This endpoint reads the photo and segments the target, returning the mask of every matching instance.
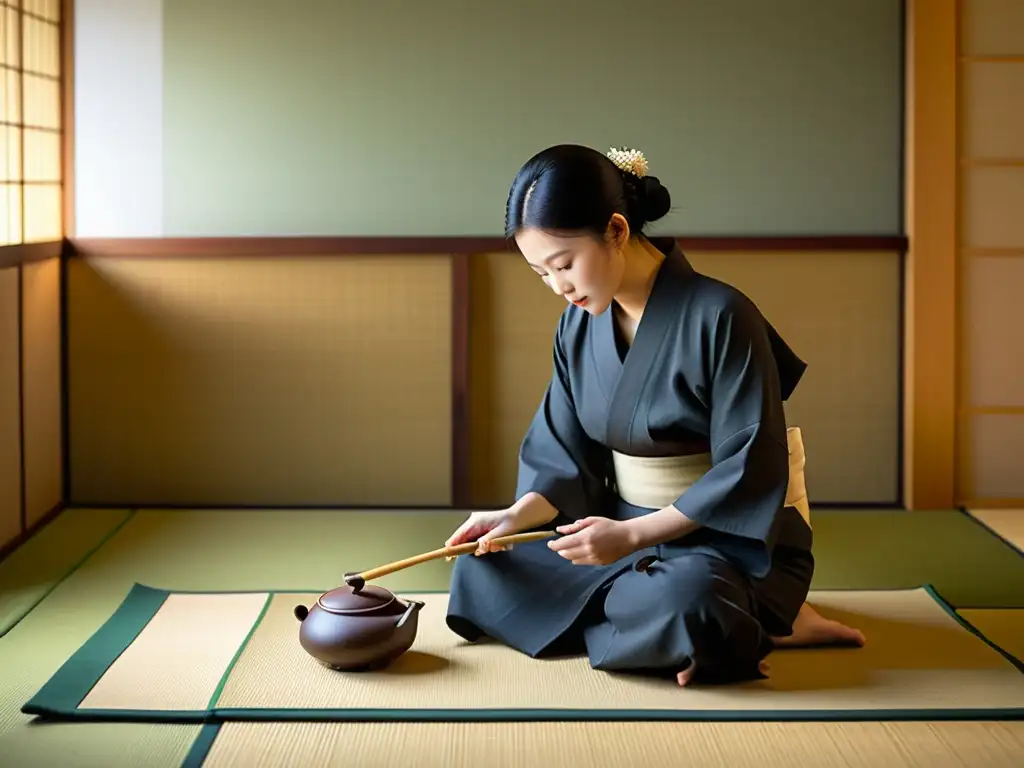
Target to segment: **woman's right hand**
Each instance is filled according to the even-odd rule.
[[[546,524],[554,520],[558,515],[558,510],[539,494],[532,492],[526,494],[511,507],[498,510],[475,512],[458,528],[446,542],[446,546],[455,546],[477,540],[478,546],[475,555],[509,549],[508,546],[493,543],[493,539],[529,530]]]
[[[479,544],[475,554],[480,555],[485,553],[507,550],[507,546],[495,543],[491,540],[498,537],[506,536],[523,531],[530,526],[524,523],[520,511],[513,508],[472,513],[456,530],[446,542],[444,546],[455,546],[475,541]]]

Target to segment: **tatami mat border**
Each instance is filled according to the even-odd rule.
[[[964,507],[957,507],[957,509],[974,523],[982,528],[1003,544],[1024,558],[1024,551],[1019,547],[1000,533],[991,525],[981,518],[975,515],[968,509]]]
[[[171,594],[302,594],[322,590],[263,590],[171,591],[135,584],[114,614],[50,679],[22,708],[22,713],[52,720],[202,724],[236,721],[366,722],[371,721],[416,722],[474,721],[478,722],[567,721],[800,721],[1003,720],[1024,720],[1024,708],[949,710],[822,710],[818,711],[722,710],[584,710],[580,709],[426,710],[310,709],[276,710],[235,709],[212,706],[204,710],[168,711],[82,709],[77,708],[113,663],[133,643]],[[981,632],[952,608],[930,584],[919,586],[963,628],[984,642],[1024,674],[1024,663]],[[441,594],[445,591],[411,590],[409,594]],[[234,662],[223,675],[225,679],[230,675]],[[910,591],[898,589],[873,591]],[[829,590],[862,592],[866,590]]]

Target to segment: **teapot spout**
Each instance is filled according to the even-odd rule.
[[[399,619],[396,625],[396,629],[402,627],[409,619],[412,616],[419,612],[425,605],[423,602],[410,599],[406,599],[407,607]]]
[[[297,619],[301,622],[305,620],[309,613],[309,611],[307,607],[303,605],[299,605],[294,608],[294,614]]]

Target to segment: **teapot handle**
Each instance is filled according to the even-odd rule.
[[[401,628],[414,613],[422,608],[425,604],[420,601],[409,599],[407,599],[407,609],[400,617],[396,625],[396,629]]]

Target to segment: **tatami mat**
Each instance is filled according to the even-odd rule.
[[[7,632],[43,599],[60,581],[66,577],[128,520],[131,514],[128,510],[67,510],[42,529],[25,544],[0,563],[0,638]]]
[[[496,643],[466,643],[445,626],[448,593],[400,592],[423,602],[412,649],[383,671],[340,674],[311,659],[297,641],[296,605],[314,606],[319,593],[173,593],[137,584],[105,625],[26,705],[25,711],[59,719],[100,719],[124,721],[299,720],[704,720],[967,720],[1024,718],[1024,675],[1017,660],[1007,658],[975,634],[930,590],[813,591],[810,599],[821,612],[861,628],[869,639],[867,648],[786,649],[769,654],[770,678],[743,684],[680,689],[673,679],[593,672],[585,656],[537,661]]]
[[[1005,650],[1020,659],[1024,660],[1024,609],[961,609],[956,612],[969,622],[988,638]]]
[[[815,589],[846,588],[869,589],[906,588],[929,582],[953,606],[988,607],[1024,607],[1024,558],[967,515],[955,510],[908,512],[845,510],[814,511]]]
[[[991,510],[970,510],[970,514],[1000,537],[1024,553],[1024,509],[993,509]]]
[[[466,768],[534,768],[541,766],[632,768],[639,766],[692,766],[696,768],[892,768],[902,766],[1011,768],[1019,765],[1024,749],[1024,723],[532,723],[496,724],[482,723],[406,724],[398,727],[388,724],[236,723],[224,725],[202,764],[206,768]]]
[[[201,732],[201,726],[168,724],[61,723],[17,727],[4,734],[0,740],[0,766],[7,768],[180,768]],[[320,768],[307,763],[302,768]]]
[[[328,589],[341,583],[343,574],[439,546],[465,515],[459,512],[336,513],[330,512],[140,511],[80,568],[54,587],[51,593],[0,640],[0,762],[20,766],[179,766],[201,730],[196,726],[129,724],[30,724],[20,708],[112,614],[135,582],[176,590]],[[903,588],[931,582],[956,607],[1024,606],[1024,559],[967,516],[956,511],[914,513],[856,510],[815,514],[816,588]],[[953,763],[940,757],[947,752],[961,756],[956,764],[997,766],[1010,749],[1020,750],[1021,737],[1018,725],[914,724],[889,725],[814,724],[800,731],[808,741],[812,761],[799,759],[800,741],[781,735],[773,747],[765,741],[774,733],[798,733],[789,725],[737,728],[717,723],[706,732],[731,743],[707,749],[726,749],[736,757],[714,763],[716,753],[678,743],[678,763],[700,752],[706,765],[762,764],[760,754],[793,754],[787,765],[828,765],[841,753],[853,764],[903,765],[897,754],[923,754],[913,763],[934,766]],[[559,744],[578,730],[550,730],[546,741],[532,742],[535,733],[505,724],[500,737],[474,723],[464,727],[437,725],[448,736],[441,757],[420,752],[416,765],[459,765],[465,755],[490,755],[476,764],[527,765],[570,759]],[[379,725],[332,731],[342,744],[365,740],[390,758],[386,765],[408,764],[402,745],[426,750],[425,732],[403,725],[382,735]],[[380,583],[395,590],[446,589],[451,565],[436,561],[384,578]],[[304,764],[291,762],[280,732],[277,746],[267,753],[266,765]],[[610,754],[606,765],[616,764],[614,737],[588,744],[600,754]],[[686,726],[695,743],[708,744],[693,726]],[[331,764],[330,750],[323,746],[324,763]],[[865,763],[875,751],[884,757]]]

